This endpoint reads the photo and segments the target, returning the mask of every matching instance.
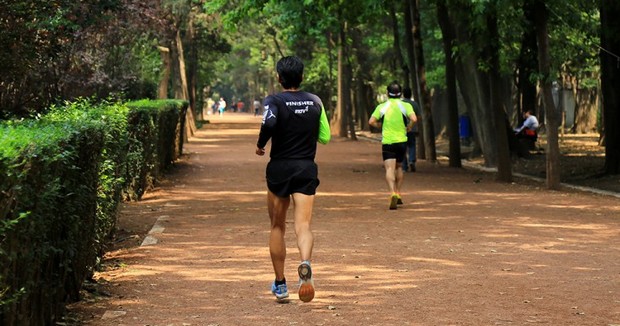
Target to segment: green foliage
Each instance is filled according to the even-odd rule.
[[[42,324],[64,308],[64,301],[57,298],[77,297],[77,289],[88,271],[88,257],[93,257],[94,226],[96,222],[97,174],[104,130],[102,122],[85,120],[81,114],[71,114],[68,121],[59,119],[54,114],[35,121],[25,121],[2,127],[2,135],[14,137],[10,142],[11,148],[4,147],[7,141],[2,140],[4,150],[0,151],[0,164],[8,176],[1,182],[3,225],[11,225],[0,236],[1,253],[0,274],[4,283],[0,287],[6,289],[4,301],[13,302],[1,308],[7,324],[12,324],[11,318],[24,318],[7,313],[19,305],[34,306],[42,305],[46,297],[53,300],[37,310],[38,314],[32,317],[35,324]]]
[[[155,179],[172,166],[173,161],[182,153],[182,127],[188,102],[176,100],[141,100],[127,103],[130,110],[128,117],[128,152],[126,177],[128,198],[136,200],[141,198],[144,193],[152,186]]]
[[[547,5],[550,12],[550,21],[553,25],[550,29],[551,48],[553,61],[554,75],[559,76],[560,73],[576,77],[580,82],[580,87],[591,88],[598,88],[599,70],[599,48],[600,40],[598,31],[600,18],[596,1],[584,0],[580,1],[559,2]]]
[[[182,120],[188,103],[180,101],[142,101],[131,106],[118,103],[103,102],[96,105],[86,99],[51,107],[48,113],[33,120],[17,120],[0,123],[0,170],[6,171],[6,177],[0,180],[0,319],[6,326],[25,322],[29,324],[48,324],[63,311],[66,300],[76,300],[83,280],[91,274],[104,249],[105,241],[115,226],[117,209],[125,193],[135,193],[131,181],[135,180],[130,173],[138,173],[144,179],[153,180],[180,155]],[[141,149],[147,146],[152,146],[150,153]],[[146,117],[142,120],[136,120],[131,117]]]
[[[113,0],[93,0],[76,2],[67,0],[57,1],[38,0],[30,1],[14,1],[0,0],[0,47],[0,64],[3,68],[3,72],[0,76],[0,119],[9,115],[25,116],[50,104],[63,92],[59,85],[64,73],[70,73],[65,69],[71,65],[69,53],[80,46],[75,46],[86,30],[92,30],[105,25],[110,18],[109,13],[119,9],[122,2]]]

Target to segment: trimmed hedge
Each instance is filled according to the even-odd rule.
[[[171,100],[143,100],[126,103],[132,109],[129,115],[130,151],[133,155],[128,160],[128,191],[129,199],[140,199],[146,189],[152,186],[153,180],[172,165],[173,161],[182,154],[182,149],[184,124],[187,107],[187,102]]]
[[[118,207],[123,198],[140,198],[160,173],[170,167],[181,152],[180,134],[187,103],[180,101],[144,101],[127,104],[109,104],[92,105],[86,100],[51,109],[49,113],[37,120],[0,123],[0,325],[48,325],[60,319],[67,303],[78,299],[82,282],[90,276],[103,252],[106,238],[112,233],[116,222]]]

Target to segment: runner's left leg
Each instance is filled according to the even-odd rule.
[[[397,193],[396,192],[396,172],[397,168],[396,159],[386,159],[385,161],[384,159],[385,174],[386,180],[391,194]]]

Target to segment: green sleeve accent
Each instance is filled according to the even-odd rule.
[[[321,110],[319,132],[318,142],[322,144],[326,144],[330,141],[331,137],[331,134],[330,127],[324,107],[322,107]]]

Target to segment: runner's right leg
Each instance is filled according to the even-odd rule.
[[[270,191],[268,191],[268,210],[271,222],[271,229],[269,243],[270,253],[275,274],[276,280],[284,280],[284,264],[286,256],[286,246],[284,238],[286,225],[286,215],[290,202],[290,197],[278,197]]]
[[[315,195],[307,195],[300,193],[294,193],[293,196],[294,207],[293,214],[294,212],[295,229],[298,247],[300,252],[301,259],[302,261],[311,260],[313,245],[313,234],[310,226]]]
[[[312,213],[314,200],[315,195],[307,195],[300,193],[293,193],[295,225],[295,230],[299,249],[302,262],[298,268],[298,272],[300,279],[300,286],[298,294],[301,301],[306,302],[311,301],[314,297],[315,292],[310,265],[310,261],[312,256],[313,244],[313,236],[310,225],[312,217]]]
[[[402,169],[397,164],[396,159],[384,159],[385,174],[386,180],[391,194],[389,201],[389,209],[392,210],[396,209],[398,200],[397,188],[396,170],[400,170],[402,176]]]

